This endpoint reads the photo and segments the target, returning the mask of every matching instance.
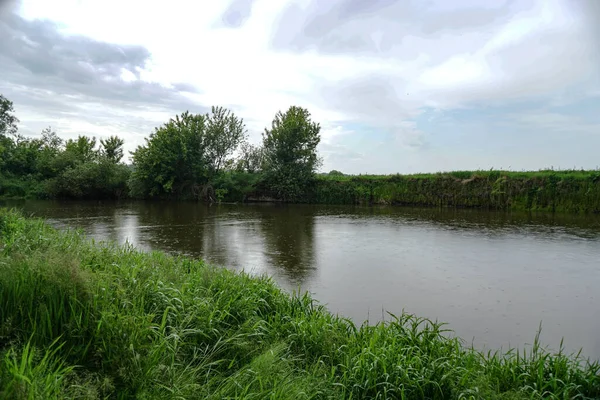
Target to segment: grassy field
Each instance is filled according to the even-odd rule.
[[[499,210],[514,210],[589,213],[600,213],[600,171],[569,170],[559,171],[549,170],[522,172],[489,170],[491,171],[459,171],[431,174],[399,175],[319,175],[312,202],[327,204],[389,204],[452,207],[469,207]]]
[[[201,261],[159,253],[141,253],[131,248],[90,242],[78,231],[58,232],[38,219],[27,219],[14,212],[0,209],[0,398],[15,399],[224,399],[231,398],[254,399],[475,399],[600,398],[600,366],[570,355],[549,353],[537,344],[528,352],[482,353],[463,347],[458,339],[445,337],[442,325],[410,315],[401,315],[378,325],[356,326],[349,321],[333,315],[308,296],[286,294],[267,278],[258,278],[208,266]]]

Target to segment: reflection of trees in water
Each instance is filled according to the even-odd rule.
[[[314,208],[301,206],[285,206],[264,207],[261,220],[262,231],[266,242],[266,253],[268,261],[282,272],[291,285],[302,285],[315,272],[314,241]]]
[[[138,230],[141,240],[146,243],[153,249],[187,254],[198,257],[202,256],[205,245],[204,237],[211,228],[211,224],[206,221],[215,215],[215,208],[202,204],[187,202],[140,202],[132,204],[132,208],[138,217]]]
[[[149,203],[134,204],[135,210],[139,217],[140,240],[148,244],[151,248],[180,253],[205,259],[215,265],[237,268],[245,268],[247,263],[243,250],[245,249],[243,235],[249,235],[255,237],[261,233],[258,229],[258,224],[246,223],[249,212],[235,212],[235,209],[225,206],[210,206],[200,203],[182,202]]]
[[[315,274],[314,235],[315,218],[324,218],[325,225],[328,218],[341,218],[375,223],[379,220],[385,223],[429,225],[434,229],[457,230],[490,236],[495,236],[518,231],[533,232],[550,235],[563,234],[589,238],[600,238],[600,216],[584,215],[512,212],[494,212],[470,209],[464,210],[430,208],[279,205],[210,206],[193,202],[73,202],[27,201],[2,204],[21,208],[26,214],[53,219],[58,227],[78,227],[99,240],[111,240],[123,243],[126,239],[143,250],[154,249],[187,254],[208,259],[211,263],[229,267],[259,270],[277,276],[291,286],[302,285]]]
[[[291,286],[302,284],[314,272],[313,235],[314,227],[313,208],[307,207],[269,205],[232,207],[224,206],[210,206],[194,203],[137,203],[133,206],[138,217],[141,240],[149,244],[151,248],[180,252],[207,259],[211,263],[229,267],[251,269],[258,266],[260,270],[285,277]]]

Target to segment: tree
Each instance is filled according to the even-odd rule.
[[[208,162],[205,151],[205,140],[206,116],[199,114],[192,114],[186,111],[155,130],[146,140],[146,144],[138,147],[132,154],[134,171],[131,178],[131,191],[134,197],[197,197],[200,193],[201,186],[208,181],[207,166]]]
[[[120,162],[123,156],[123,150],[124,140],[116,136],[110,136],[107,140],[101,139],[100,141],[102,149],[101,150],[101,154],[106,158],[115,164]]]
[[[244,141],[241,145],[240,150],[240,154],[237,161],[236,170],[251,173],[257,173],[261,171],[263,162],[263,148],[260,146],[256,146]]]
[[[206,114],[205,147],[207,163],[212,175],[217,175],[227,163],[229,157],[238,147],[245,138],[246,134],[245,126],[243,120],[225,108],[212,106],[211,110],[211,114]]]
[[[98,153],[96,149],[96,138],[94,137],[90,138],[86,136],[78,136],[77,140],[69,139],[66,144],[65,152],[72,154],[77,161],[83,163],[91,162],[97,159]]]
[[[19,123],[19,119],[13,114],[14,112],[13,103],[0,94],[0,137],[5,137],[10,136],[16,134],[17,130],[17,124]]]
[[[35,174],[37,171],[37,161],[41,153],[42,144],[40,140],[29,138],[16,134],[12,144],[5,153],[3,169],[6,172],[16,176],[29,176]]]
[[[265,182],[274,194],[284,200],[299,200],[305,197],[306,191],[309,187],[320,164],[316,149],[320,141],[320,124],[312,122],[309,110],[292,105],[284,114],[280,111],[276,114],[270,130],[266,129],[263,135],[263,141],[265,169]]]
[[[134,170],[131,181],[131,193],[136,197],[154,197],[203,198],[215,201],[212,183],[225,168],[230,168],[233,162],[231,156],[245,137],[246,132],[243,120],[237,117],[233,113],[222,107],[212,107],[210,114],[192,114],[187,111],[175,117],[151,134],[144,146],[140,146],[132,153]]]
[[[42,178],[50,178],[56,176],[64,169],[65,165],[57,161],[58,156],[60,155],[63,147],[63,141],[51,127],[47,127],[41,133],[42,139],[40,140],[41,146],[37,162],[37,170]]]
[[[4,169],[8,158],[10,158],[11,151],[14,146],[11,136],[15,135],[17,131],[17,124],[19,121],[13,113],[14,113],[13,103],[0,94],[0,172]]]
[[[64,142],[50,126],[41,131],[42,141],[44,148],[50,151],[57,152],[60,150]]]

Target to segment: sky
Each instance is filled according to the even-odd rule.
[[[136,149],[155,128],[181,112],[206,113],[213,104],[227,107],[245,120],[250,141],[257,144],[276,112],[294,105],[306,107],[322,128],[319,152],[323,160],[322,171],[334,169],[347,173],[404,173],[497,168],[517,170],[600,168],[600,0],[233,0],[211,1],[180,0],[160,1],[130,0],[0,0],[0,93],[13,101],[22,134],[34,136],[49,126],[66,139],[82,134],[103,137],[117,134],[125,139],[127,152]]]

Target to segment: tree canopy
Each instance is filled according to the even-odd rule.
[[[111,136],[106,139],[101,139],[100,142],[102,147],[101,152],[102,156],[114,163],[120,162],[123,156],[123,150],[124,140],[116,136]]]
[[[15,134],[17,131],[17,124],[19,123],[19,119],[14,115],[14,110],[13,103],[0,94],[0,137],[3,137]]]
[[[275,116],[270,129],[265,129],[263,136],[263,147],[265,182],[270,189],[276,196],[286,200],[302,200],[306,195],[306,191],[313,179],[320,162],[317,152],[317,147],[320,141],[320,125],[312,121],[310,112],[303,107],[291,106],[285,113],[280,111]]]
[[[0,94],[0,196],[19,197],[33,197],[44,198],[48,197],[89,198],[93,199],[122,197],[127,194],[127,183],[129,175],[129,167],[119,162],[123,140],[117,137],[101,140],[104,147],[100,150],[96,145],[96,138],[80,135],[75,139],[64,140],[50,127],[43,130],[38,137],[23,136],[19,133],[12,103]],[[109,157],[108,149],[105,144],[114,149]]]
[[[212,201],[244,201],[248,195],[260,192],[284,201],[306,201],[320,161],[316,149],[320,139],[320,125],[312,121],[310,113],[302,107],[293,106],[284,112],[277,112],[269,129],[264,130],[262,144],[250,144],[244,120],[228,109],[220,106],[213,106],[209,112],[195,114],[185,110],[157,128],[131,154],[131,165],[123,164],[125,140],[116,136],[99,137],[82,135],[64,140],[49,126],[37,136],[22,136],[19,132],[12,102],[0,94],[0,196],[20,196],[88,198],[118,197],[192,199]]]
[[[145,145],[139,146],[133,153],[133,164],[135,168],[132,178],[132,194],[137,197],[205,198],[209,200],[214,200],[211,183],[224,168],[232,164],[231,157],[245,139],[246,132],[243,120],[229,110],[222,107],[212,107],[210,114],[192,114],[186,111],[155,130],[146,141]]]

